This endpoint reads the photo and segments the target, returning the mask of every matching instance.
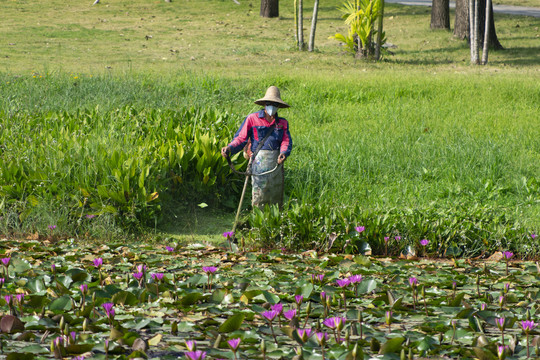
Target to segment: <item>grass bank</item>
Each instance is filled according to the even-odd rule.
[[[6,132],[4,156],[22,162],[26,152],[32,155],[41,151],[37,133],[47,136],[51,142],[65,141],[66,153],[50,151],[51,174],[71,168],[70,158],[84,119],[100,118],[83,134],[95,145],[99,139],[111,149],[120,149],[128,158],[134,154],[144,162],[134,170],[138,175],[149,156],[148,135],[156,145],[169,141],[167,123],[193,125],[214,137],[213,152],[229,140],[245,115],[258,109],[253,103],[273,83],[281,88],[284,99],[293,106],[281,114],[289,120],[295,145],[292,157],[287,162],[287,195],[291,203],[328,209],[358,207],[348,222],[368,220],[362,212],[397,220],[411,213],[431,225],[410,234],[411,243],[437,226],[437,216],[449,231],[445,236],[456,237],[467,209],[482,208],[480,220],[488,229],[465,216],[473,228],[482,228],[474,242],[518,245],[520,236],[539,231],[540,215],[539,144],[540,126],[537,120],[540,94],[537,53],[538,19],[496,15],[498,34],[506,50],[491,53],[489,67],[469,67],[467,45],[445,31],[429,31],[429,9],[395,5],[387,6],[385,25],[388,41],[397,46],[378,63],[357,60],[343,53],[339,44],[327,36],[346,31],[335,0],[321,9],[315,53],[295,52],[290,4],[281,4],[279,19],[260,19],[256,3],[218,1],[158,3],[134,2],[104,3],[98,6],[39,1],[30,3],[5,3],[6,20],[0,25],[9,42],[0,44],[0,105],[3,127],[10,128],[15,137]],[[208,219],[213,219],[212,233],[232,222],[231,210],[218,210],[238,202],[238,190],[229,187],[241,180],[227,174],[214,193],[187,192],[191,197],[160,199],[160,213],[165,209],[168,215],[155,217],[151,227],[179,235],[200,235],[208,239]],[[40,220],[28,225],[27,230],[48,232],[46,225],[65,217],[78,202],[65,204],[49,196]],[[197,125],[179,109],[214,114]],[[414,220],[400,224],[385,224],[384,232],[401,234]],[[207,125],[210,118],[222,120],[219,131]],[[214,161],[212,171],[225,172],[225,165]],[[116,220],[107,220],[104,227],[116,228]],[[375,236],[378,243],[384,236],[381,229]],[[197,207],[202,202],[210,203],[210,209]],[[73,176],[86,181],[83,172]],[[326,237],[330,231],[314,230]],[[40,168],[41,162],[34,162],[31,167]],[[69,119],[70,127],[58,119]],[[101,179],[113,179],[104,172]],[[148,195],[157,190],[144,188]],[[99,161],[106,162],[106,151]],[[117,167],[127,168],[121,160]]]

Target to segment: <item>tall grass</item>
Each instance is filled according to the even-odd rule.
[[[286,192],[289,199],[302,204],[318,204],[324,208],[356,207],[372,214],[395,214],[396,228],[405,231],[397,222],[410,211],[428,222],[440,220],[452,231],[452,218],[464,218],[464,209],[484,208],[486,214],[504,215],[504,227],[518,227],[522,234],[537,230],[540,219],[539,143],[540,125],[537,121],[539,88],[535,80],[522,76],[432,76],[386,76],[367,74],[359,81],[327,79],[323,76],[303,77],[272,76],[241,81],[186,72],[169,78],[147,77],[143,75],[78,77],[63,75],[35,78],[31,76],[15,78],[6,74],[0,76],[0,104],[2,112],[4,155],[19,159],[13,169],[23,166],[32,169],[43,179],[50,205],[58,210],[58,219],[81,208],[68,194],[76,183],[95,189],[102,183],[118,185],[122,181],[114,180],[114,168],[128,169],[129,158],[141,159],[134,166],[135,177],[149,165],[151,182],[157,186],[165,186],[154,178],[168,177],[170,162],[159,162],[159,148],[170,141],[169,123],[181,125],[179,129],[200,129],[218,137],[212,148],[216,155],[220,145],[228,141],[245,115],[258,108],[252,102],[272,82],[281,87],[283,98],[293,106],[280,114],[289,119],[295,146],[291,158],[287,161]],[[239,178],[227,175],[216,189],[206,194],[193,192],[192,202],[208,201],[208,196],[233,204],[235,198],[218,194],[237,194]],[[45,206],[34,208],[32,217],[39,208],[45,219],[32,227],[44,229],[50,215]],[[186,117],[186,109],[191,111],[216,114],[209,117]],[[158,213],[134,216],[137,220],[155,218],[160,226],[160,209]],[[11,199],[26,198],[24,186]],[[158,207],[167,206],[168,199],[164,196]],[[221,118],[217,127],[211,120]],[[353,218],[362,219],[362,214],[355,214]],[[124,154],[117,159],[115,153]]]
[[[285,100],[293,106],[279,114],[289,119],[295,147],[286,164],[286,194],[291,203],[319,208],[322,216],[339,208],[350,213],[348,222],[387,220],[382,230],[409,234],[411,240],[426,233],[418,221],[444,226],[444,236],[474,237],[474,247],[490,239],[499,247],[512,237],[514,243],[540,225],[540,149],[538,65],[536,38],[538,19],[497,15],[496,23],[500,40],[508,50],[490,53],[490,67],[468,67],[468,45],[446,32],[429,31],[429,9],[394,5],[386,7],[385,31],[389,42],[398,46],[379,63],[362,62],[343,54],[339,45],[328,37],[345,28],[337,8],[342,0],[332,0],[321,8],[315,53],[293,51],[292,3],[280,3],[280,19],[260,19],[252,3],[215,0],[148,3],[142,0],[94,5],[41,0],[21,3],[5,3],[0,29],[7,41],[0,43],[0,122],[2,129],[2,232],[49,232],[47,226],[54,223],[66,233],[120,234],[126,226],[170,227],[163,210],[213,201],[232,211],[242,179],[230,175],[217,150],[230,139],[246,114],[258,109],[252,101],[263,95],[268,85],[279,85]],[[170,169],[179,167],[166,156],[176,140],[185,146],[189,185],[179,190]],[[210,166],[196,168],[201,155],[201,135],[208,135]],[[99,216],[88,222],[82,215],[88,214],[81,188],[88,192]],[[217,181],[207,188],[196,185],[212,174]],[[457,231],[473,222],[473,233]],[[159,192],[159,198],[148,202],[145,195]],[[128,204],[123,204],[122,194],[128,191]],[[139,185],[140,174],[145,174],[144,187]],[[133,223],[125,224],[126,212]]]

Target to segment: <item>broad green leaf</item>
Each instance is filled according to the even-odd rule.
[[[380,349],[379,354],[398,353],[400,352],[402,347],[402,343],[406,340],[405,339],[404,337],[395,337],[397,338],[392,338],[388,340],[382,345]]]
[[[133,293],[126,291],[121,291],[112,296],[111,300],[114,304],[121,305],[128,305],[133,306],[138,304],[139,302],[138,298]]]
[[[6,360],[33,360],[35,357],[35,353],[29,352],[12,352],[7,355]]]
[[[244,313],[240,313],[234,315],[230,317],[219,327],[218,331],[221,333],[229,333],[235,331],[239,329],[245,317]]]
[[[180,299],[180,301],[181,305],[186,307],[189,306],[196,304],[202,297],[202,294],[197,292],[195,292],[186,295]]]
[[[260,295],[255,296],[253,299],[259,300],[267,302],[271,304],[276,304],[281,301],[280,300],[279,296],[278,296],[267,291],[262,291]]]
[[[159,344],[160,343],[162,338],[162,334],[158,334],[148,340],[148,344],[151,346],[155,346]]]
[[[297,288],[295,292],[295,295],[302,295],[304,299],[308,299],[311,295],[313,291],[314,287],[312,283],[310,282],[306,282],[306,283]]]
[[[72,299],[68,296],[62,296],[52,301],[49,305],[49,309],[51,310],[64,311],[68,311],[72,309]]]
[[[377,287],[377,281],[373,279],[365,279],[359,284],[358,289],[358,293],[360,294],[364,294],[369,293],[376,289]]]
[[[18,258],[12,258],[9,265],[9,271],[12,272],[19,274],[23,273],[31,269],[32,268],[28,261],[24,259]]]
[[[455,307],[456,307],[460,306],[463,299],[465,295],[465,292],[461,292],[457,294],[453,300],[451,300],[449,305]]]
[[[368,269],[371,267],[371,261],[369,257],[362,255],[358,255],[353,258],[353,259],[355,263]]]

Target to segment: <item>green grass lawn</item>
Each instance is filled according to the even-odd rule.
[[[293,14],[292,3],[281,3],[279,19],[261,19],[258,14],[258,2],[244,1],[239,5],[226,1],[176,1],[171,3],[138,1],[102,2],[94,7],[87,3],[70,3],[55,0],[30,2],[3,1],[3,20],[0,26],[3,36],[0,46],[0,70],[10,73],[25,74],[56,72],[79,74],[125,73],[130,71],[168,74],[190,70],[235,77],[256,76],[263,74],[309,74],[320,71],[351,76],[365,69],[371,71],[425,71],[424,66],[437,67],[439,71],[452,72],[457,71],[478,72],[469,66],[467,45],[446,31],[429,31],[430,8],[426,7],[414,7],[386,4],[385,28],[389,42],[397,46],[383,63],[376,64],[359,62],[341,52],[338,42],[327,37],[346,30],[337,9],[341,2],[334,0],[321,5],[316,41],[316,52],[310,54],[294,51]],[[522,72],[538,66],[537,49],[539,18],[517,17],[496,14],[496,25],[501,42],[508,50],[491,54],[491,66]],[[306,5],[305,14],[306,41],[308,36],[311,12],[310,7]]]
[[[279,19],[260,19],[257,2],[207,1],[183,1],[168,3],[158,1],[102,2],[95,6],[84,3],[2,1],[4,20],[0,24],[3,40],[0,44],[0,108],[4,114],[42,114],[98,108],[106,114],[124,106],[147,109],[207,108],[229,114],[230,137],[246,114],[257,109],[252,100],[261,96],[269,84],[277,84],[292,107],[281,114],[290,119],[295,148],[287,164],[287,196],[302,203],[322,202],[336,206],[360,205],[363,209],[401,209],[469,207],[480,205],[502,211],[528,229],[535,230],[540,222],[539,190],[540,130],[538,119],[540,97],[538,43],[540,19],[496,14],[497,33],[506,50],[491,52],[489,66],[470,66],[468,44],[453,37],[451,32],[429,30],[430,8],[387,4],[385,12],[385,26],[388,42],[394,45],[379,63],[358,60],[345,53],[339,44],[328,36],[347,31],[334,0],[321,6],[315,53],[295,51],[291,3],[281,3]],[[166,207],[168,219],[157,229],[181,238],[219,234],[232,224],[232,212],[198,208],[199,199],[185,208]],[[305,26],[307,39],[311,8],[305,7]]]

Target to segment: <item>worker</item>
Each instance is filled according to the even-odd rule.
[[[261,176],[257,175],[271,170],[285,161],[291,153],[292,141],[287,120],[278,116],[278,109],[291,107],[281,99],[279,89],[275,86],[269,86],[264,97],[255,101],[255,104],[263,106],[262,109],[247,116],[232,140],[227,146],[221,149],[222,156],[226,158],[239,152],[250,142],[250,147],[247,151],[251,159],[252,187],[252,206],[262,208],[267,204],[278,204],[281,208],[283,204],[283,197],[284,177],[283,166],[278,166],[275,171]]]

